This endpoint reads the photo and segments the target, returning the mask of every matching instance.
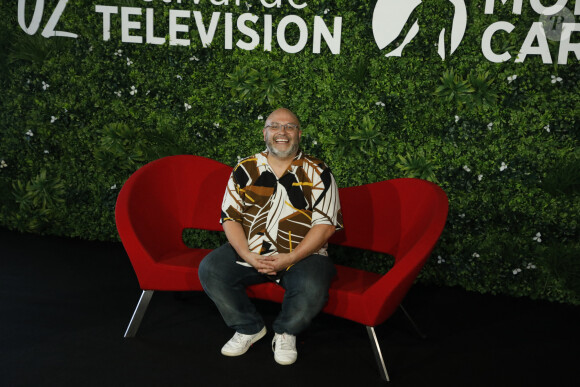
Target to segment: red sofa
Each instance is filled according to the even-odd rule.
[[[330,243],[390,254],[395,258],[395,265],[384,275],[337,265],[337,275],[331,286],[329,299],[324,312],[366,325],[382,379],[389,381],[388,375],[375,333],[374,328],[390,317],[400,304],[429,256],[445,225],[448,208],[447,196],[437,185],[423,180],[406,178],[384,181],[355,187],[341,188],[339,192],[343,213],[344,229],[333,236]],[[154,291],[203,291],[196,272],[200,261],[210,250],[202,248],[188,248],[182,240],[183,230],[189,228],[221,231],[220,208],[227,180],[233,168],[216,161],[198,156],[182,155],[162,158],[143,166],[128,179],[119,193],[116,209],[116,221],[119,234],[132,264],[143,292],[124,337],[133,337],[137,331]],[[248,287],[248,294],[252,297],[278,302],[282,301],[284,290],[273,282]]]

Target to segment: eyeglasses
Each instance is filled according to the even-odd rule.
[[[268,125],[264,127],[269,128],[273,131],[279,131],[283,129],[284,127],[287,132],[294,132],[298,130],[299,126],[295,124],[292,123],[282,124],[275,122],[273,122]]]

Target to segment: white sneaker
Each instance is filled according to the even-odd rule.
[[[296,336],[285,333],[280,335],[280,334],[275,333],[272,343],[272,348],[274,352],[274,358],[277,363],[283,365],[288,365],[292,364],[296,361],[297,357],[296,342]]]
[[[226,356],[239,356],[245,353],[250,348],[252,344],[256,342],[260,339],[265,336],[266,332],[266,328],[263,326],[262,330],[255,334],[251,335],[242,334],[237,332],[234,335],[221,349],[221,353]]]

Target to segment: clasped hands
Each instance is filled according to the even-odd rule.
[[[285,270],[291,266],[295,263],[295,259],[292,253],[283,253],[277,254],[270,256],[263,256],[256,253],[249,252],[243,259],[255,268],[258,272],[269,275],[274,275],[278,272]]]

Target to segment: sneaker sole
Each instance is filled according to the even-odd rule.
[[[267,332],[265,326],[252,340],[250,344],[244,351],[240,352],[229,352],[221,351],[222,355],[232,357],[240,356],[246,353],[253,344],[265,336]]]
[[[283,365],[290,365],[296,362],[296,359],[287,361],[283,361],[275,358],[275,360],[278,364]]]

